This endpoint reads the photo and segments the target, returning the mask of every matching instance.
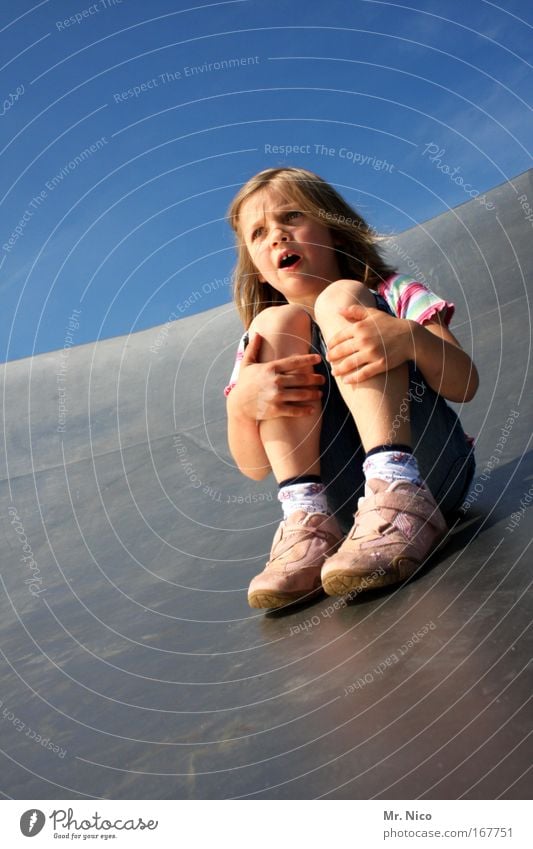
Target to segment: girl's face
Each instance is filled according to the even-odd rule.
[[[239,228],[251,258],[258,272],[260,281],[267,281],[290,302],[312,308],[319,293],[341,276],[332,236],[328,227],[310,218],[289,201],[275,187],[268,187],[257,191],[242,203],[239,213]]]

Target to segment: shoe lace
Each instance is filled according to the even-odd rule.
[[[284,529],[284,539],[292,535],[297,537],[293,544],[302,540],[317,537],[326,541],[328,533],[316,527],[292,526]]]
[[[285,555],[296,545],[301,542],[309,539],[318,538],[327,541],[328,535],[326,531],[313,527],[297,525],[293,526],[285,527],[283,531],[283,537],[279,542],[274,557],[269,560],[269,563],[272,563],[280,557]]]

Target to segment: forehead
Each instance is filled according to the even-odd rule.
[[[272,186],[267,186],[256,191],[242,203],[239,212],[239,217],[242,225],[254,223],[263,219],[265,215],[274,213],[281,209],[285,209],[289,205],[294,202],[294,198],[289,186],[283,187],[282,191],[278,187]]]

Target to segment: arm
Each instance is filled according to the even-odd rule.
[[[380,373],[390,370],[409,360],[414,361],[430,387],[447,400],[458,402],[471,400],[477,390],[479,380],[476,366],[438,316],[423,326],[412,320],[397,318],[377,309],[355,305],[339,310],[349,323],[346,329],[336,334],[329,342],[328,357],[333,366],[333,374],[341,376],[346,383],[361,382]]]
[[[316,404],[321,404],[321,394],[318,388],[326,379],[313,371],[313,366],[322,360],[319,354],[294,355],[263,363],[259,362],[262,339],[256,332],[245,351],[240,367],[238,380],[228,396],[227,402],[228,424],[228,443],[230,452],[240,471],[252,480],[261,480],[269,474],[271,467],[260,434],[260,422],[277,417],[297,417],[314,414]]]
[[[455,337],[444,324],[441,318],[437,316],[425,325],[421,325],[410,319],[412,345],[408,359],[412,359],[423,374],[426,381],[431,388],[448,400],[455,402],[469,402],[475,395],[479,385],[479,378],[476,366]]]

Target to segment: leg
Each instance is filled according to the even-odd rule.
[[[343,537],[335,518],[325,512],[327,504],[321,483],[319,494],[310,492],[305,509],[300,509],[296,498],[283,500],[285,517],[275,534],[269,560],[264,570],[252,580],[248,593],[248,602],[254,608],[277,608],[314,596],[321,588],[320,570],[327,556],[334,552]],[[285,482],[290,478],[307,478],[320,474],[319,450],[322,409],[320,397],[315,397],[313,405],[317,408],[313,414],[300,417],[282,417],[260,421],[260,434],[264,448],[278,483]],[[263,362],[298,354],[306,354],[310,351],[312,328],[310,317],[303,309],[294,305],[284,305],[262,311],[252,323],[251,330],[259,332],[263,339],[261,357]],[[304,490],[310,482],[305,481],[281,487],[280,494]],[[324,513],[320,505],[316,510],[315,503],[318,498],[323,499]]]
[[[260,423],[260,436],[275,477],[278,482],[295,477],[320,474],[319,444],[320,434],[321,404],[318,396],[314,399],[317,411],[312,415],[297,417],[283,417],[265,420]],[[258,331],[264,340],[261,351],[261,361],[265,362],[297,354],[306,354],[310,352],[311,338],[311,324],[309,316],[305,310],[293,305],[283,305],[264,310],[254,320],[250,328],[251,332]]]
[[[383,473],[367,478],[364,498],[360,500],[353,527],[337,552],[326,561],[321,572],[323,587],[329,595],[343,594],[394,584],[411,576],[420,566],[446,532],[446,525],[437,505],[428,489],[420,485],[416,463],[411,454],[403,453],[398,480],[392,468],[397,459],[390,451],[378,455],[382,460],[377,465],[366,459],[365,476],[374,468]],[[337,380],[339,391],[352,415],[366,452],[377,446],[395,444],[411,445],[409,366],[405,364],[360,384],[345,384]],[[376,302],[371,292],[355,281],[340,281],[330,285],[319,297],[315,305],[315,316],[326,342],[337,330],[341,330],[349,324],[337,311],[339,307],[356,303],[374,308]],[[414,464],[413,477],[408,479],[408,464]]]
[[[407,406],[409,375],[408,366],[406,362],[401,366],[359,384],[344,384],[341,380],[337,381],[338,388],[356,424],[364,449],[368,451],[376,445],[393,443],[411,444],[411,431],[408,413],[399,417],[399,410]],[[318,297],[315,306],[315,318],[327,343],[329,338],[350,324],[344,317],[338,314],[339,307],[346,307],[355,303],[374,308],[376,303],[373,295],[364,285],[356,281],[339,281],[331,284]]]

